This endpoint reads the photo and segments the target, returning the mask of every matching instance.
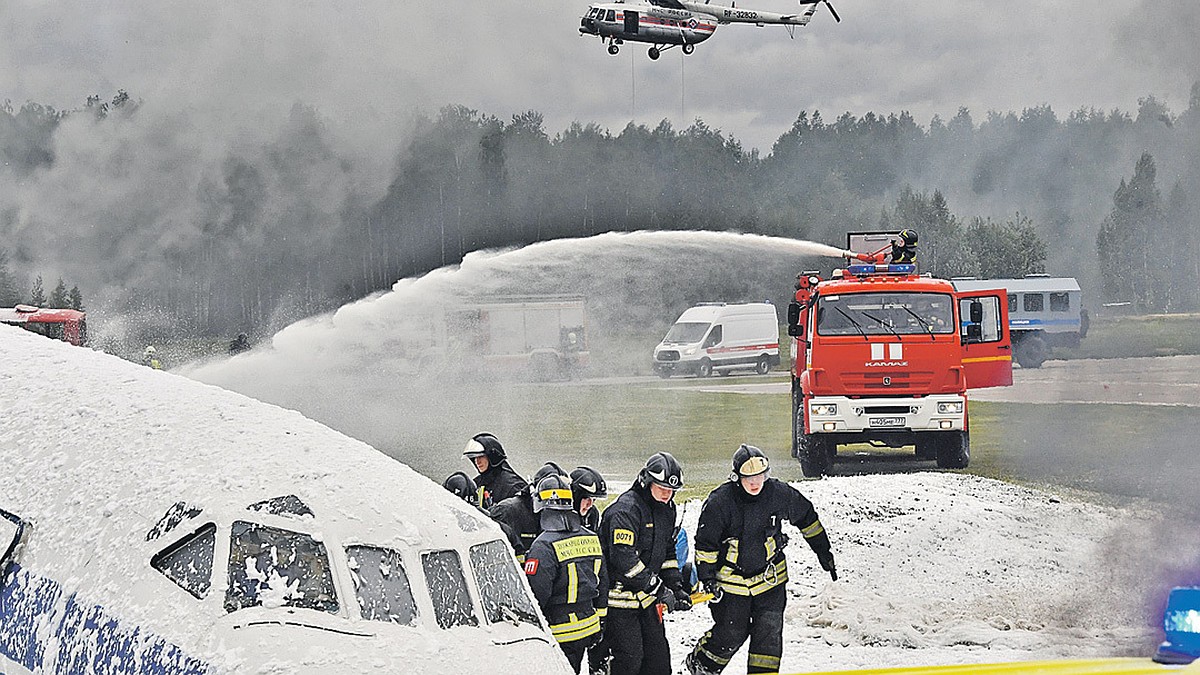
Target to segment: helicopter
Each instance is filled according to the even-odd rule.
[[[626,41],[651,43],[648,54],[651,60],[657,60],[663,51],[680,45],[684,54],[693,54],[696,45],[712,36],[719,24],[748,23],[760,26],[771,24],[784,25],[794,38],[794,27],[807,25],[821,3],[826,5],[837,22],[840,18],[828,0],[797,0],[803,11],[795,14],[783,14],[725,5],[714,4],[709,0],[637,0],[630,2],[612,1],[592,3],[582,18],[579,30],[582,35],[596,35],[608,44],[607,51],[615,56],[619,51],[619,46]]]

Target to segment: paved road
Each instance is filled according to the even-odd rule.
[[[1048,361],[1039,369],[1014,368],[1014,386],[975,390],[970,393],[971,399],[983,401],[1035,403],[1100,403],[1183,406],[1200,407],[1200,355],[1096,360]],[[789,392],[790,384],[786,382],[743,382],[703,385],[700,391],[753,394],[776,394]]]

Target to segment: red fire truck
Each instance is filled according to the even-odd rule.
[[[830,472],[839,445],[865,443],[880,447],[914,446],[917,458],[934,459],[940,468],[965,468],[970,460],[967,389],[1012,385],[1012,364],[1005,289],[958,291],[949,281],[917,274],[915,263],[884,263],[884,254],[863,250],[889,233],[854,233],[844,254],[854,262],[825,280],[815,273],[799,275],[795,302],[789,306],[788,331],[793,338],[792,398],[793,452],[806,476],[819,476]]]
[[[40,308],[28,305],[18,305],[11,308],[0,308],[0,323],[18,326],[54,339],[62,340],[78,346],[86,344],[87,338],[86,313],[70,309],[52,309]]]

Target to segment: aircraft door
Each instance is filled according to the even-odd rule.
[[[1012,361],[1006,295],[1005,290],[987,290],[959,294],[959,310],[960,334],[962,346],[962,361],[967,387],[972,389],[1012,385]]]
[[[624,10],[624,33],[637,35],[639,31],[639,13],[634,11]]]

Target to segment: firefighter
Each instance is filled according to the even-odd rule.
[[[619,496],[603,513],[600,536],[611,585],[609,593],[604,643],[611,655],[611,672],[623,675],[668,675],[671,671],[670,649],[662,619],[663,611],[690,610],[691,600],[683,585],[675,553],[674,531],[676,510],[673,500],[675,492],[683,486],[682,468],[673,456],[660,451],[649,458],[630,489]]]
[[[574,672],[578,672],[586,649],[599,639],[607,603],[607,581],[599,539],[593,532],[584,528],[575,506],[569,477],[552,474],[539,480],[533,495],[534,510],[538,512],[542,532],[533,543],[524,562],[524,569],[532,590],[556,640],[570,663]]]
[[[526,489],[528,485],[525,481],[508,463],[504,449],[497,438],[489,433],[481,433],[471,438],[462,454],[473,463],[478,472],[474,481],[478,489],[480,506],[486,509],[503,500],[513,496]]]
[[[157,357],[157,351],[155,347],[151,345],[145,347],[143,358],[144,365],[156,370],[161,370],[162,368],[161,360]]]
[[[600,526],[600,512],[594,501],[607,497],[607,488],[604,478],[594,469],[582,465],[573,470],[570,474],[573,497],[576,512],[580,515],[583,525],[594,533],[598,533]]]
[[[892,250],[890,263],[916,263],[916,247],[918,240],[918,236],[916,230],[905,228],[898,233],[899,241],[891,241]]]
[[[239,333],[229,346],[229,355],[234,356],[250,349],[251,347],[246,333]]]
[[[695,557],[699,580],[714,597],[710,602],[715,623],[684,661],[691,675],[714,675],[721,672],[749,636],[748,673],[778,673],[782,648],[783,615],[786,602],[787,563],[784,554],[787,539],[781,528],[783,519],[798,527],[823,567],[836,582],[837,575],[829,540],[810,501],[789,484],[769,477],[769,460],[759,448],[742,444],[734,453],[730,480],[713,490],[703,505],[695,540]]]
[[[456,496],[475,507],[486,515],[490,515],[478,504],[478,492],[471,478],[465,473],[460,471],[452,474],[443,482],[442,486]],[[522,546],[519,534],[505,523],[497,521],[515,553]]]
[[[517,494],[493,505],[488,511],[492,519],[510,528],[518,534],[519,545],[514,547],[518,561],[524,562],[527,552],[541,531],[540,521],[534,506],[533,487],[544,478],[551,475],[565,476],[565,472],[555,462],[548,462],[538,470],[531,482]]]

